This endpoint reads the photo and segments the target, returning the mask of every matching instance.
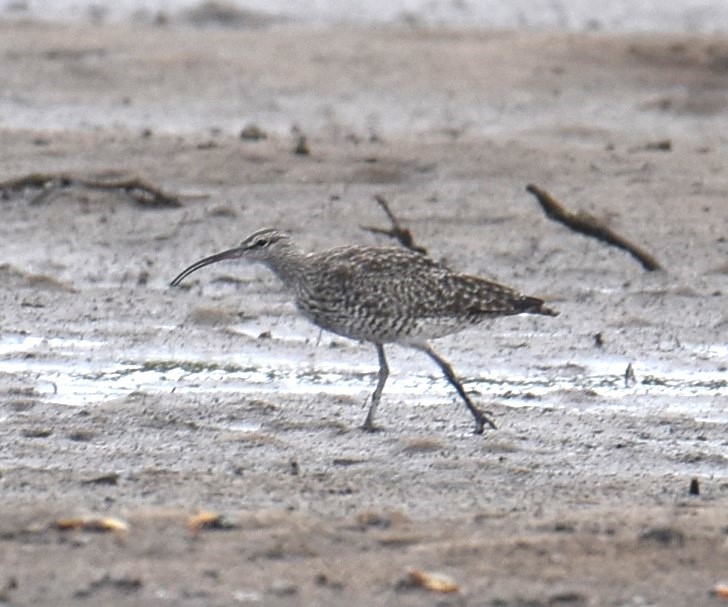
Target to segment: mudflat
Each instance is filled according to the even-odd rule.
[[[40,187],[6,188],[0,200],[0,328],[0,600],[10,604],[201,605],[467,605],[477,606],[719,605],[728,579],[728,131],[728,39],[719,37],[470,31],[411,28],[311,28],[288,26],[238,31],[151,26],[57,25],[0,23],[0,181],[35,173]],[[560,317],[508,317],[433,343],[500,427],[475,437],[469,413],[426,356],[392,347],[392,374],[377,416],[383,432],[360,431],[377,371],[375,348],[318,331],[298,316],[285,291],[263,267],[211,265],[172,290],[168,282],[195,259],[233,246],[260,226],[286,228],[309,251],[349,243],[396,244],[362,227],[391,227],[373,197],[379,194],[429,254],[462,271],[490,277],[547,300]],[[652,253],[665,269],[648,273],[626,253],[549,221],[525,187],[543,187],[572,211],[584,211]],[[178,206],[156,206],[122,188],[84,187],[60,176],[136,176],[179,198]]]

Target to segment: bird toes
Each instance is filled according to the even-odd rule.
[[[375,433],[382,432],[383,428],[368,420],[360,427],[364,432],[371,433]]]

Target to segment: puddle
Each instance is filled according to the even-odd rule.
[[[224,429],[231,431],[247,433],[251,433],[260,431],[262,429],[262,425],[259,423],[239,420],[231,423],[225,424]]]
[[[59,351],[59,354],[70,354],[79,350],[84,350],[104,347],[107,345],[105,342],[79,339],[57,338],[47,338],[35,336],[19,335],[4,335],[0,340],[0,356],[7,356],[13,354],[27,354],[41,346],[47,349]]]
[[[319,360],[314,364],[291,355],[288,359],[264,357],[255,352],[256,364],[249,364],[250,354],[239,353],[222,361],[196,356],[191,352],[170,356],[150,351],[135,352],[133,357],[119,362],[114,360],[107,344],[102,341],[7,335],[0,338],[0,372],[22,375],[34,379],[36,392],[49,402],[75,406],[88,405],[126,396],[134,392],[199,394],[208,393],[248,394],[252,393],[329,394],[366,397],[376,382],[376,366]],[[728,396],[728,373],[665,369],[665,364],[640,364],[635,381],[627,385],[624,378],[624,361],[595,360],[580,360],[579,366],[567,363],[539,368],[537,374],[524,375],[522,371],[502,370],[484,377],[462,377],[465,388],[491,400],[498,400],[517,407],[571,407],[580,411],[616,407],[630,415],[645,415],[656,412],[689,415],[711,422],[728,422],[728,410],[719,404],[718,396]],[[454,397],[451,387],[434,371],[425,370],[415,373],[395,372],[386,386],[387,395],[401,395],[415,406],[431,405]],[[705,351],[711,357],[721,352]]]

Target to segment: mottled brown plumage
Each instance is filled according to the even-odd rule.
[[[310,254],[301,253],[287,234],[267,227],[252,234],[237,247],[200,260],[179,274],[172,282],[173,287],[197,269],[221,260],[242,258],[263,263],[271,269],[293,293],[297,307],[305,317],[322,328],[346,337],[375,344],[380,364],[379,379],[364,426],[368,430],[374,430],[374,417],[388,374],[384,344],[397,343],[424,351],[438,364],[476,419],[475,433],[481,433],[486,423],[495,429],[495,424],[473,405],[449,364],[431,349],[427,340],[451,334],[490,318],[523,313],[557,315],[541,299],[522,295],[510,288],[485,279],[456,272],[422,254],[399,248],[348,246]]]

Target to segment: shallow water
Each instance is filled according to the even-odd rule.
[[[34,378],[37,397],[47,402],[75,406],[84,406],[107,402],[136,392],[202,394],[325,394],[366,398],[376,380],[377,370],[371,365],[348,363],[343,356],[336,361],[318,360],[313,364],[282,349],[284,354],[263,355],[257,350],[242,350],[229,357],[213,356],[203,351],[160,351],[141,347],[128,352],[128,358],[119,361],[103,341],[6,334],[0,338],[0,371]],[[624,361],[616,358],[610,362],[600,359],[582,360],[579,366],[555,363],[540,367],[537,374],[501,367],[498,371],[477,377],[462,377],[467,390],[487,398],[502,401],[511,407],[563,408],[583,411],[617,407],[627,415],[646,416],[658,414],[683,415],[709,422],[728,422],[728,412],[719,400],[728,397],[728,380],[725,372],[685,370],[658,362],[641,361],[638,376],[633,380],[626,379]],[[409,406],[431,406],[454,398],[451,389],[435,372],[419,371],[393,372],[386,388],[386,395],[396,396]],[[702,348],[717,357],[724,355],[723,347]]]
[[[489,0],[465,1],[437,0],[371,0],[361,3],[343,3],[336,0],[320,0],[316,2],[281,0],[226,0],[222,5],[270,18],[274,21],[288,21],[317,24],[345,23],[357,25],[403,23],[465,27],[518,28],[528,27],[570,29],[600,29],[628,31],[678,31],[705,32],[724,31],[728,26],[728,6],[719,0],[674,0],[668,3],[657,0],[599,2],[594,0],[516,0],[506,3]],[[96,0],[23,0],[5,3],[5,17],[40,17],[47,20],[68,21],[151,21],[161,14],[169,18],[184,18],[188,10],[205,5],[202,0],[118,0],[114,2],[100,2]],[[242,15],[238,20],[242,27],[251,22]]]

